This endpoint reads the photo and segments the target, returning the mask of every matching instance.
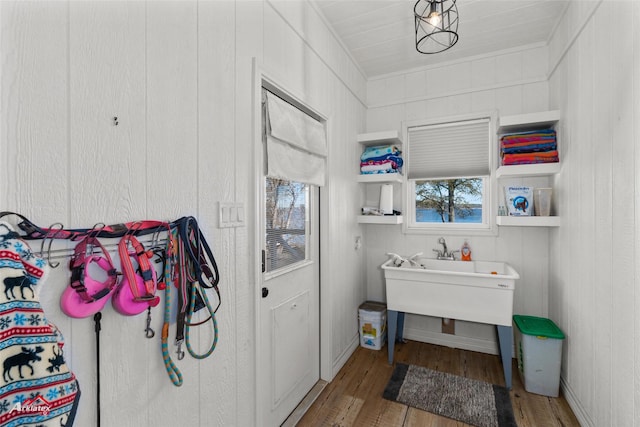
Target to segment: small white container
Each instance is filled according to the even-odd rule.
[[[563,333],[551,320],[532,316],[514,315],[513,319],[515,324],[515,340],[518,369],[526,391],[537,394],[553,397],[558,397],[560,379]]]
[[[534,200],[534,208],[536,216],[550,216],[551,210],[552,188],[535,188],[533,192]]]
[[[380,350],[384,344],[386,339],[386,304],[377,302],[368,301],[360,305],[359,310],[359,320],[360,342],[362,347],[376,350]]]

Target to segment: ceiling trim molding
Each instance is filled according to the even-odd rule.
[[[308,2],[323,22],[325,26],[330,32],[334,38],[339,44],[343,50],[347,55],[351,61],[356,67],[362,76],[365,81],[369,78],[362,68],[359,63],[354,57],[343,41],[338,35],[332,25],[329,23],[324,14],[318,7],[316,3],[317,0],[309,0]]]
[[[397,100],[375,104],[367,105],[367,109],[380,108],[417,102],[443,98],[474,93],[523,85],[547,82],[548,80],[545,76],[536,78],[523,79],[506,83],[501,83],[466,89],[448,92],[436,95],[427,95],[416,97]]]
[[[604,0],[600,0],[596,3],[595,3],[593,8],[588,14],[584,20],[577,28],[572,35],[570,35],[568,39],[566,44],[557,58],[552,60],[555,62],[549,67],[549,71],[547,75],[547,79],[550,80],[560,64],[564,59],[568,52],[584,30],[593,17],[600,6]],[[560,21],[564,19],[566,14],[568,13],[569,7],[565,8],[565,13]],[[555,37],[555,32],[551,34]],[[549,58],[550,60],[553,58]]]
[[[536,43],[486,53],[472,56],[425,66],[411,68],[406,70],[389,73],[372,77],[367,80],[368,82],[390,78],[418,72],[436,69],[482,59],[516,53],[548,46],[546,42],[538,42]]]
[[[314,53],[325,66],[330,73],[334,75],[337,80],[341,82],[360,104],[366,108],[366,100],[362,98],[340,74],[337,69],[336,71],[319,52],[309,42],[282,14],[278,8],[273,5],[270,0],[267,0],[266,3],[299,38],[310,51]],[[327,29],[329,30],[333,37],[337,36],[331,27],[327,22],[324,16],[315,6],[312,2],[307,0],[306,3],[309,4],[318,15]],[[355,62],[349,52],[337,37],[337,40],[345,53],[353,63],[357,70],[362,73],[362,70],[357,62]],[[362,74],[362,76],[365,86],[365,92],[364,96],[366,96],[366,86],[367,80],[366,75]]]

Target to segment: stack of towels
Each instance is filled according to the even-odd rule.
[[[383,146],[372,146],[365,149],[361,157],[361,161],[360,165],[361,169],[361,174],[372,174],[395,173],[400,173],[403,163],[401,156],[401,152],[395,145],[385,145]]]
[[[500,143],[502,160],[502,165],[513,165],[543,163],[553,163],[559,161],[557,148],[556,133],[554,129],[546,129],[527,132],[522,132],[503,135],[500,139]]]

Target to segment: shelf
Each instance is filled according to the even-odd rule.
[[[499,226],[518,226],[541,227],[556,227],[560,226],[560,217],[556,216],[496,216],[496,224]]]
[[[402,224],[404,218],[400,215],[387,215],[383,216],[369,215],[360,215],[356,218],[358,223],[379,224],[384,224],[391,225]]]
[[[561,116],[560,111],[556,110],[525,114],[499,117],[498,135],[513,132],[519,132],[543,129],[548,128],[554,128],[559,121]]]
[[[389,174],[360,174],[357,178],[357,182],[364,183],[402,183],[403,179],[402,175],[398,173],[391,173]]]
[[[362,145],[367,146],[371,146],[389,144],[401,145],[402,141],[399,132],[396,130],[389,131],[384,131],[368,133],[360,134],[357,135],[357,142]]]
[[[530,177],[550,175],[559,173],[561,169],[561,162],[555,163],[548,163],[534,164],[499,166],[496,173],[496,178],[511,177]]]

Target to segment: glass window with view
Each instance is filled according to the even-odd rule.
[[[459,179],[415,181],[415,211],[417,223],[483,223],[483,198],[484,178],[460,178]]]
[[[409,188],[407,209],[410,214],[409,226],[419,229],[438,228],[446,227],[448,229],[488,228],[491,173],[490,161],[491,145],[491,119],[484,117],[467,120],[419,124],[407,128],[408,148],[407,175]]]
[[[265,181],[266,242],[265,253],[265,272],[271,272],[289,266],[307,259],[308,229],[308,184],[267,177]]]

